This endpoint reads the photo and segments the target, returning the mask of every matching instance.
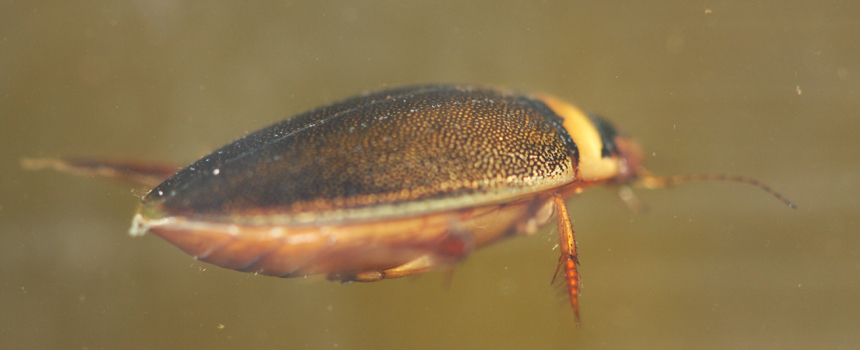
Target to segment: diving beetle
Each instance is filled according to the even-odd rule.
[[[790,202],[757,181],[741,177],[660,177],[648,174],[641,166],[642,153],[638,145],[605,120],[549,95],[528,95],[514,91],[476,86],[431,85],[405,87],[369,93],[302,113],[241,138],[174,173],[176,168],[125,162],[85,161],[29,161],[28,167],[52,166],[60,169],[131,178],[157,186],[143,197],[140,211],[134,217],[130,233],[135,237],[151,231],[197,259],[225,268],[280,277],[296,277],[323,274],[330,280],[368,282],[417,274],[463,260],[471,251],[506,237],[532,234],[555,217],[558,228],[560,255],[553,280],[561,275],[578,323],[580,282],[575,237],[565,198],[592,186],[604,184],[623,186],[635,183],[652,189],[683,181],[708,179],[742,181],[761,187],[793,208]]]

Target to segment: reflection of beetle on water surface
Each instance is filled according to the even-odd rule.
[[[401,88],[367,94],[303,113],[236,140],[174,174],[175,168],[127,162],[26,160],[25,167],[51,166],[56,168],[130,178],[156,187],[143,198],[143,206],[132,222],[131,235],[153,232],[200,260],[231,269],[283,277],[325,274],[331,280],[367,282],[416,274],[463,260],[472,250],[502,238],[518,234],[531,234],[555,216],[558,225],[560,257],[555,276],[561,272],[577,319],[579,282],[576,242],[564,198],[592,186],[605,183],[622,186],[622,197],[635,206],[628,183],[653,188],[690,180],[726,180],[744,182],[759,186],[793,208],[792,204],[754,179],[724,176],[683,176],[662,178],[648,174],[640,165],[642,152],[634,142],[620,134],[608,122],[548,95],[530,96],[511,91],[469,86],[432,85]]]

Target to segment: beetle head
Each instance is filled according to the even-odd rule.
[[[642,167],[643,153],[641,148],[637,142],[625,136],[615,136],[614,141],[617,150],[618,164],[618,171],[614,181],[619,184],[628,184],[637,180],[640,174],[645,173]]]

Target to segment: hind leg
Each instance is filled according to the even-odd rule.
[[[420,257],[398,266],[382,270],[375,270],[359,272],[351,276],[347,276],[340,274],[331,274],[327,277],[331,280],[340,280],[343,282],[372,282],[387,279],[398,278],[423,273],[439,267],[450,266],[462,260],[472,251],[474,239],[471,234],[461,231],[455,231],[455,233],[447,233],[433,244],[428,253]]]

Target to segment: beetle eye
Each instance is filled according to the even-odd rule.
[[[614,155],[618,155],[618,149],[615,143],[616,136],[618,136],[618,132],[612,124],[601,116],[592,113],[588,113],[588,116],[594,124],[600,136],[602,144],[601,155],[602,158],[609,158]]]

